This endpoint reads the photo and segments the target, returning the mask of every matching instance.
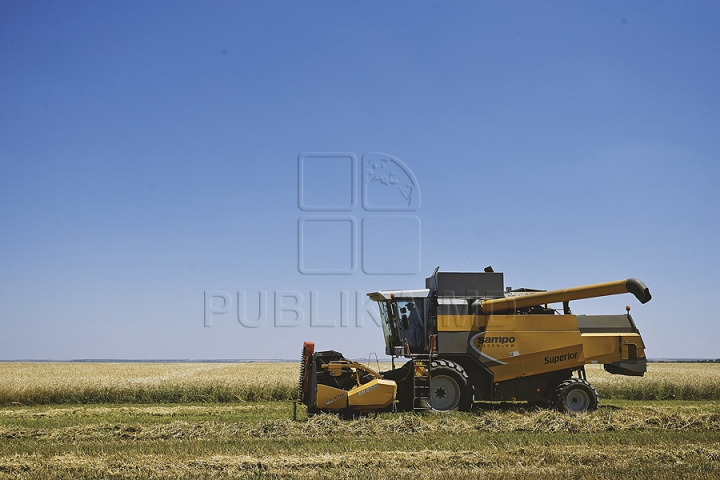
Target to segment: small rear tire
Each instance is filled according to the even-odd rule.
[[[556,408],[560,411],[564,413],[574,414],[595,411],[598,407],[599,401],[599,395],[593,386],[585,380],[577,378],[571,378],[560,383],[556,390]]]

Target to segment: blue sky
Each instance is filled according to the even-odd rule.
[[[553,289],[633,277],[645,281],[655,298],[643,306],[629,296],[574,302],[574,313],[622,313],[629,303],[652,357],[720,357],[715,299],[720,283],[720,192],[720,56],[720,9],[716,2],[172,2],[5,2],[0,10],[0,359],[160,358],[297,358],[304,339],[358,358],[384,349],[381,331],[365,311],[364,292],[395,288],[421,288],[436,265],[447,271],[481,271],[487,264],[505,273],[506,286]],[[398,186],[413,185],[416,203],[406,210],[376,211],[363,207],[364,160],[385,157],[396,167]],[[256,315],[261,290],[268,302],[258,327],[247,327],[237,319],[237,292],[246,292],[248,318]],[[312,267],[345,270],[341,275],[302,274],[299,270],[299,224],[307,226],[306,259]],[[340,211],[302,210],[298,164],[309,158],[306,203],[341,205]],[[233,303],[205,326],[205,292],[226,293]],[[221,297],[210,306],[222,312]]]

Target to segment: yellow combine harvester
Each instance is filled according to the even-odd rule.
[[[615,374],[642,376],[646,370],[644,343],[627,307],[627,313],[616,315],[572,315],[570,301],[631,292],[643,304],[652,299],[649,290],[640,280],[631,279],[551,291],[504,288],[503,274],[488,268],[483,272],[475,273],[435,271],[422,290],[377,291],[367,295],[379,305],[388,356],[392,358],[393,370],[376,372],[333,351],[314,352],[314,344],[305,341],[301,361],[300,394],[310,413],[322,411],[338,412],[344,415],[382,410],[469,410],[474,401],[526,401],[555,407],[564,412],[577,413],[596,409],[599,401],[598,393],[586,379],[584,365],[603,364],[606,371]],[[402,367],[394,368],[398,356],[409,359]],[[562,304],[562,311],[550,308],[550,304]]]

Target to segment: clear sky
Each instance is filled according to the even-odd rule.
[[[720,288],[720,4],[714,1],[550,2],[239,2],[0,1],[0,359],[161,359],[298,358],[303,340],[359,358],[385,349],[365,291],[420,288],[436,266],[446,271],[481,271],[487,264],[504,273],[507,286],[552,289],[636,277],[647,283],[655,298],[644,306],[628,295],[573,303],[573,313],[622,313],[629,303],[652,357],[720,357],[717,298]]]

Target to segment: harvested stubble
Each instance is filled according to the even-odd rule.
[[[651,431],[720,432],[720,412],[715,408],[701,408],[697,406],[672,407],[636,406],[621,408],[603,408],[591,414],[569,415],[549,410],[522,411],[510,410],[481,411],[470,414],[438,414],[426,416],[411,414],[385,414],[348,421],[326,414],[314,416],[305,421],[294,421],[289,418],[241,423],[213,421],[211,411],[219,407],[198,407],[190,413],[195,417],[207,415],[210,419],[195,422],[182,420],[150,424],[136,423],[93,423],[46,429],[14,425],[0,426],[0,439],[16,439],[27,438],[59,441],[123,439],[144,440],[192,439],[197,440],[229,440],[241,438],[266,439],[302,439],[347,437],[372,439],[392,435],[467,435],[479,432],[492,433],[593,433],[635,431]],[[18,409],[0,411],[1,422],[54,417],[59,415],[94,416],[101,420],[104,414],[121,412],[116,408],[86,408],[41,411]],[[177,407],[164,407],[159,411],[155,406],[125,409],[124,414],[148,414],[171,417],[178,412]],[[234,406],[230,410],[251,407]]]
[[[603,408],[591,414],[569,416],[549,411],[482,411],[471,414],[389,414],[346,421],[330,415],[319,415],[302,422],[283,419],[218,423],[211,415],[231,412],[243,405],[155,407],[13,407],[0,412],[0,478],[326,478],[333,475],[344,478],[476,478],[480,476],[520,478],[668,478],[673,477],[716,478],[720,471],[720,451],[717,440],[720,429],[720,412],[715,404],[679,404],[675,402],[656,402],[657,406],[630,405],[618,408]],[[21,426],[27,421],[73,414],[96,417],[97,423],[38,427]],[[196,421],[172,421],[165,424],[161,418],[144,423],[134,421],[131,416],[150,412],[157,416],[196,415]],[[104,423],[104,414],[113,417],[113,411],[124,413],[131,422]]]
[[[678,447],[662,446],[632,446],[621,449],[599,446],[544,446],[499,448],[483,451],[473,450],[442,451],[423,449],[411,451],[374,451],[365,449],[329,454],[323,452],[252,455],[234,454],[194,455],[146,454],[100,455],[88,457],[70,453],[47,458],[30,456],[22,456],[2,461],[0,478],[153,478],[193,479],[202,478],[425,478],[433,479],[474,478],[556,479],[561,478],[708,478],[717,478],[717,460],[720,450],[693,444]]]

